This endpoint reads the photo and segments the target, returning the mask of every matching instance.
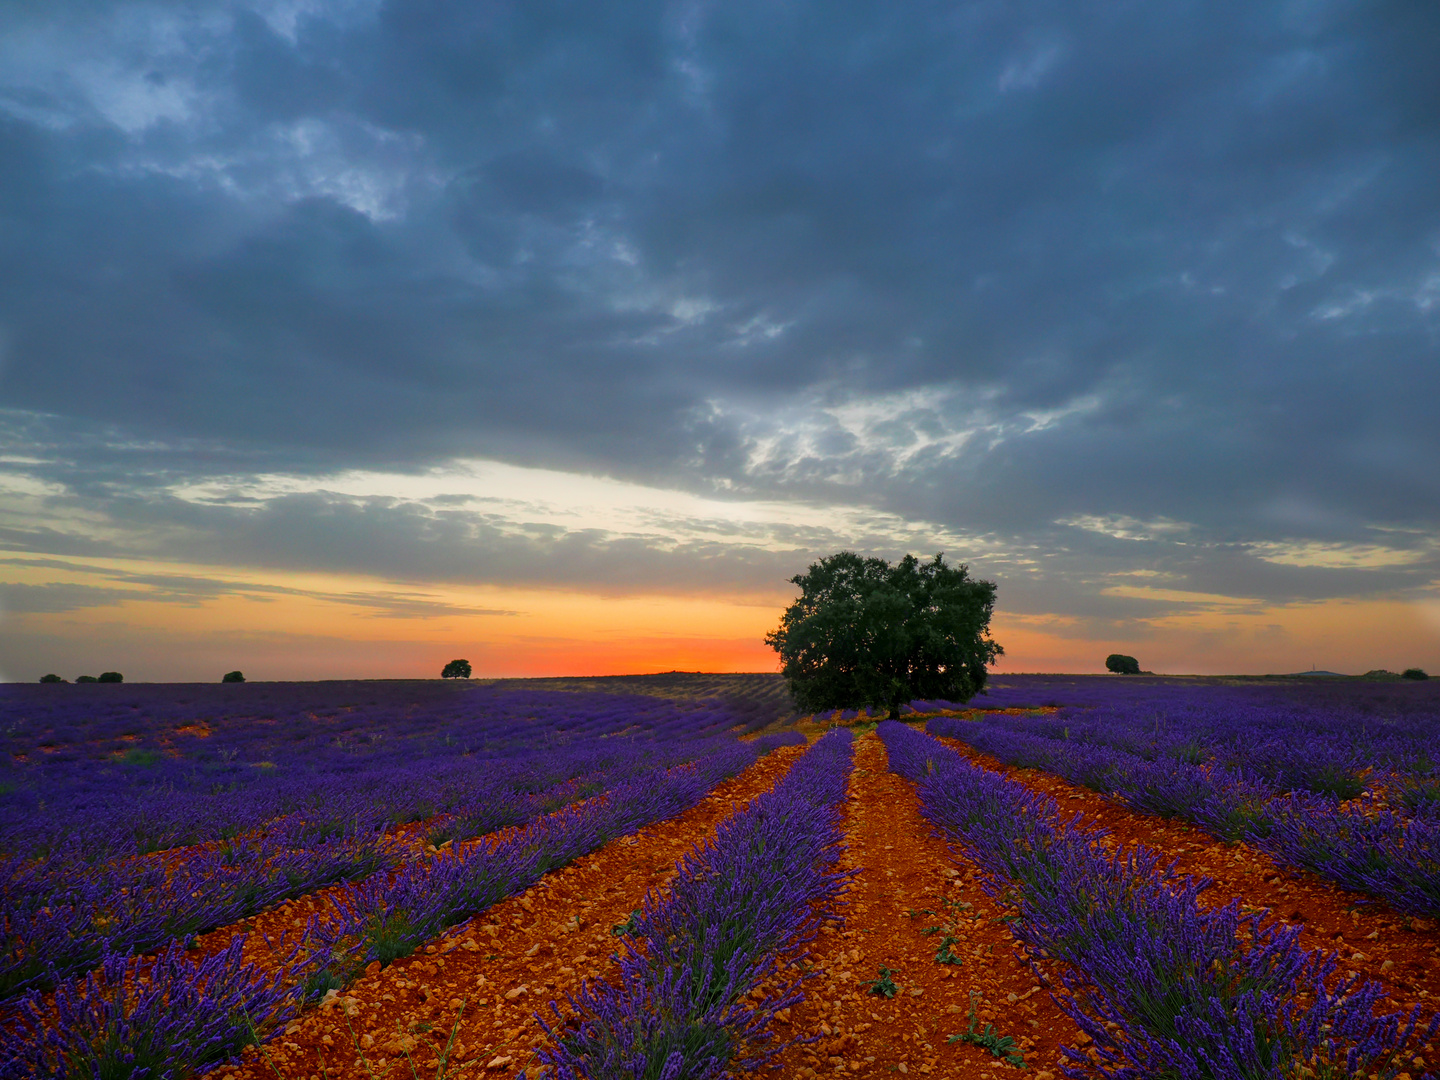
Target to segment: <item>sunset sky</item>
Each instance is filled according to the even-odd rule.
[[[1001,671],[1096,671],[1118,650],[1161,672],[1252,673],[1440,666],[1440,5],[1326,0],[1280,2],[594,3],[379,0],[40,0],[0,4],[0,680],[123,671],[128,681],[212,680],[237,667],[252,679],[431,676],[460,656],[480,675],[776,670],[762,639],[796,591],[786,580],[830,552],[944,554],[997,584]]]

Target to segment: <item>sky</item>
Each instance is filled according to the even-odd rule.
[[[121,670],[130,681],[422,676],[461,656],[481,675],[777,670],[765,643],[808,564],[842,548],[891,558],[939,553],[997,585],[998,671],[1099,671],[1116,650],[1154,671],[1208,673],[1440,669],[1440,45],[1440,6],[1407,0],[950,2],[501,3],[482,0],[11,0],[0,7],[0,680]]]

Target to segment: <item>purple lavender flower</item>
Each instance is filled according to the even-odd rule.
[[[800,1000],[800,979],[792,977],[758,1003],[747,997],[753,987],[800,958],[824,917],[830,917],[849,875],[833,869],[840,853],[841,821],[837,803],[843,798],[851,753],[851,733],[842,729],[826,735],[801,758],[782,781],[720,826],[715,838],[684,856],[668,894],[650,893],[625,940],[625,954],[617,982],[587,983],[566,1001],[573,1020],[557,1028],[540,1018],[557,1045],[541,1055],[554,1080],[686,1077],[690,1080],[708,1080],[734,1068],[753,1069],[772,1059],[781,1048],[770,1029],[775,1014]],[[557,1018],[564,1018],[559,1004],[550,1003]]]
[[[52,1009],[43,1008],[37,992],[22,999],[13,1022],[0,1031],[0,1080],[17,1080],[44,1077],[62,1080],[103,1077],[142,1077],[146,1080],[180,1080],[226,1061],[236,1060],[241,1049],[282,1025],[295,1013],[298,1004],[289,970],[266,974],[242,960],[244,939],[241,935],[222,951],[199,963],[187,959],[181,946],[173,945],[152,960],[136,960],[121,954],[106,954],[98,971],[76,985],[59,980]]]
[[[1153,850],[1112,853],[1100,842],[1102,835],[1061,819],[1054,802],[981,768],[900,723],[885,723],[879,729],[894,771],[915,782],[925,815],[987,871],[986,889],[1017,912],[1011,931],[1037,956],[1061,966],[1065,989],[1058,1002],[1094,1042],[1096,1059],[1071,1050],[1067,1076],[1096,1075],[1126,1080],[1157,1076],[1218,1080],[1290,1076],[1296,1064],[1348,1074],[1392,1073],[1440,1028],[1440,1015],[1417,1037],[1418,1008],[1407,1014],[1375,1014],[1386,992],[1380,985],[1352,978],[1331,989],[1336,959],[1301,948],[1298,928],[1267,926],[1259,914],[1242,915],[1238,899],[1217,909],[1203,909],[1196,899],[1208,881],[1177,877]]]

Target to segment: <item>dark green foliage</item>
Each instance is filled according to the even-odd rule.
[[[455,815],[442,815],[427,828],[425,833],[427,842],[437,848],[448,842],[472,839],[496,830],[524,823],[532,814],[531,807],[545,814],[577,800],[567,797],[568,791],[552,799],[541,799],[535,804],[495,802],[478,807],[474,811]],[[420,820],[434,815],[420,815],[414,820]]]
[[[633,909],[626,921],[613,925],[611,929],[612,936],[621,936],[627,934],[634,934],[637,929],[636,919],[641,913],[640,909]]]
[[[936,962],[941,964],[958,965],[963,964],[963,958],[951,951],[951,946],[961,940],[958,936],[947,934],[942,937],[940,946],[935,955]]]
[[[39,682],[48,684],[53,683],[65,683],[66,681],[61,677],[53,673],[51,674],[46,674],[40,678]]]
[[[1008,1064],[1025,1069],[1023,1057],[1012,1036],[999,1036],[992,1024],[986,1024],[983,1030],[977,1030],[977,1019],[975,1005],[975,996],[972,992],[969,1013],[969,1026],[967,1031],[950,1037],[946,1040],[952,1043],[961,1042],[978,1046],[991,1052],[994,1057],[1001,1058]]]
[[[95,676],[81,675],[76,678],[75,683],[94,683],[99,681]]]
[[[873,980],[863,981],[860,985],[870,987],[869,993],[888,998],[894,998],[898,992],[898,987],[890,977],[897,972],[882,965],[878,970],[878,977]]]
[[[1414,680],[1425,680],[1429,678],[1428,673],[1420,668],[1408,668],[1402,672],[1402,678]]]
[[[471,677],[472,667],[467,659],[455,659],[446,664],[442,671],[441,677],[445,679],[456,678],[462,678],[467,679]]]
[[[1358,797],[1366,789],[1366,781],[1345,768],[1333,764],[1317,768],[1306,783],[1306,787],[1314,793],[1331,795],[1343,801]]]
[[[966,565],[946,566],[942,554],[923,564],[909,554],[893,566],[882,559],[841,552],[811,565],[808,571],[789,580],[801,588],[801,596],[783,613],[779,627],[764,640],[781,655],[782,672],[801,711],[868,706],[886,707],[896,717],[900,705],[916,698],[965,701],[984,688],[990,666],[1004,651],[988,634],[996,593],[994,583],[970,579]]]
[[[103,683],[123,683],[125,677],[121,673],[114,671],[103,672],[96,681]]]
[[[1139,674],[1141,669],[1136,658],[1125,654],[1111,654],[1106,658],[1105,665],[1108,671],[1121,674]]]
[[[221,683],[242,683],[246,681],[242,671],[236,670],[227,673],[222,676]]]

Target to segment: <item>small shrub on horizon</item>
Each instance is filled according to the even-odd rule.
[[[51,673],[43,676],[39,679],[39,683],[46,684],[65,683],[68,681],[55,674]]]
[[[102,683],[123,683],[124,679],[123,674],[115,671],[108,671],[102,673],[96,681]]]
[[[227,673],[222,676],[221,683],[245,683],[245,677],[241,671],[236,670]]]
[[[1429,679],[1428,673],[1420,668],[1416,667],[1407,669],[1402,672],[1401,677],[1407,679],[1420,681]]]

